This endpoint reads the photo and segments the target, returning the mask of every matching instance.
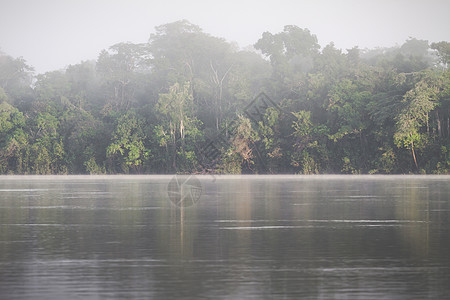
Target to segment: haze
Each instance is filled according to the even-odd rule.
[[[184,1],[170,0],[166,1],[122,0],[107,1],[103,0],[92,1],[84,0],[43,0],[39,1],[25,0],[0,0],[0,50],[15,57],[21,56],[40,73],[62,68],[70,64],[76,64],[83,60],[96,59],[100,51],[116,43],[129,41],[135,43],[146,42],[156,26],[183,19],[200,26],[205,32],[236,42],[241,48],[254,44],[265,30],[274,33],[282,31],[284,25],[292,24],[309,30],[318,37],[319,43],[324,46],[333,40],[337,48],[347,49],[357,45],[361,48],[389,47],[401,44],[409,37],[427,40],[431,42],[450,40],[450,19],[447,15],[450,10],[450,1],[440,0],[395,0],[361,1],[353,0],[335,1],[331,0],[305,1],[280,0],[276,1]]]

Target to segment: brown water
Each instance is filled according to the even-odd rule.
[[[450,177],[406,176],[387,177],[379,176],[319,176],[315,177],[289,176],[245,176],[239,177],[213,176],[198,176],[194,187],[186,185],[179,195],[186,201],[198,199],[195,205],[181,208],[173,205],[169,197],[177,194],[169,184],[172,176],[70,177],[0,177],[0,299],[313,299],[450,299]]]

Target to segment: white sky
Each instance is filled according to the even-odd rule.
[[[185,1],[177,0],[156,1],[152,0],[0,0],[0,50],[14,57],[22,56],[39,73],[57,69],[89,59],[96,59],[100,51],[116,43],[129,41],[136,43],[146,42],[156,26],[183,19],[200,26],[207,33],[236,42],[242,47],[254,44],[265,30],[274,33],[282,31],[284,25],[296,25],[302,28],[307,28],[318,37],[319,43],[324,46],[333,40],[338,48],[346,49],[355,46],[367,48],[401,45],[409,36],[434,42],[443,40],[450,41],[450,0],[269,0],[222,0],[218,1],[194,0]]]

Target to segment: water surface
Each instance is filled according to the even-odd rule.
[[[0,299],[170,299],[176,298],[197,299],[446,299],[450,294],[450,176],[196,176],[199,186],[194,187],[197,193],[184,198],[201,196],[193,206],[177,208],[170,199],[174,191],[167,191],[173,176],[66,176],[62,177],[0,177]],[[193,193],[188,185],[180,194]]]

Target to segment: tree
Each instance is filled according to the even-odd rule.
[[[152,57],[151,63],[156,73],[160,79],[165,79],[165,83],[172,85],[177,82],[192,81],[194,76],[194,57],[200,49],[196,49],[196,45],[195,41],[198,37],[203,35],[201,28],[196,25],[190,23],[186,20],[161,25],[156,27],[156,33],[150,36],[149,47]]]
[[[70,94],[71,86],[65,75],[62,71],[55,71],[49,72],[37,76],[34,90],[36,97],[38,101],[44,104],[48,104],[57,105],[61,105],[65,101],[67,101]]]
[[[84,61],[78,64],[68,66],[65,72],[65,76],[67,81],[70,86],[70,94],[68,97],[71,103],[76,107],[85,111],[89,110],[95,112],[100,111],[104,104],[101,103],[103,98],[100,77],[96,70],[96,63],[93,61]]]
[[[254,172],[255,158],[256,156],[255,151],[257,151],[255,143],[259,141],[260,139],[257,131],[253,129],[251,120],[241,115],[238,115],[231,138],[229,145],[222,150],[222,161],[218,168],[219,172],[226,173],[240,174],[243,171],[249,172]]]
[[[433,61],[432,57],[429,53],[429,46],[428,41],[424,40],[418,40],[414,38],[409,38],[399,49],[396,53],[394,58],[392,62],[395,68],[397,68],[399,72],[408,73],[421,71],[432,65]]]
[[[58,131],[60,125],[60,121],[48,111],[43,111],[37,113],[30,121],[27,125],[29,138],[29,146],[26,150],[24,161],[24,172],[35,174],[59,174],[68,172],[68,167],[66,158],[66,154],[62,137]]]
[[[330,139],[337,141],[346,136],[356,134],[360,137],[363,130],[367,128],[365,122],[367,119],[367,115],[365,111],[365,107],[371,92],[363,90],[361,91],[355,83],[348,79],[344,79],[339,82],[329,94],[329,98],[328,111],[335,113],[333,124],[329,124],[336,131],[330,135]]]
[[[114,132],[111,142],[106,150],[107,157],[112,160],[113,165],[119,164],[123,172],[128,173],[130,168],[136,173],[138,173],[150,155],[150,150],[145,146],[147,138],[146,132],[148,132],[145,120],[137,115],[134,110],[128,111],[117,120],[116,130]],[[114,165],[111,171],[115,171]]]
[[[316,174],[321,173],[327,169],[328,155],[326,147],[327,142],[328,128],[324,125],[314,125],[311,120],[311,112],[302,110],[291,114],[296,118],[292,122],[293,134],[292,135],[294,139],[293,150],[291,156],[291,165],[295,167],[298,171],[299,168],[303,174]]]
[[[137,79],[140,75],[144,74],[148,71],[149,59],[148,47],[144,44],[120,43],[110,47],[109,51],[103,50],[100,54],[97,63],[97,69],[108,89],[109,93],[109,97],[108,101],[111,105],[116,106],[116,109],[128,109],[134,100],[134,94],[136,89]]]
[[[448,42],[442,41],[440,42],[431,44],[431,49],[435,50],[437,51],[437,55],[441,64],[443,64],[444,68],[447,68],[449,63],[450,63],[450,43]]]
[[[202,124],[192,113],[193,98],[189,82],[185,82],[182,86],[176,83],[170,87],[169,92],[160,95],[156,110],[160,115],[161,121],[160,125],[156,126],[155,131],[158,138],[160,146],[165,147],[171,162],[172,171],[183,170],[195,167],[196,162],[193,153],[196,139],[202,137],[198,127]],[[186,147],[186,141],[189,137],[191,144]],[[176,162],[181,159],[182,165]]]
[[[397,147],[404,147],[412,151],[411,152],[415,167],[418,169],[419,167],[417,159],[416,151],[424,148],[428,142],[427,135],[422,129],[426,126],[429,132],[429,113],[437,106],[436,99],[439,89],[435,82],[429,80],[430,76],[427,76],[417,83],[414,87],[405,94],[404,99],[405,107],[397,118],[397,129],[394,135],[394,137]]]
[[[262,147],[259,148],[260,154],[260,159],[263,160],[263,164],[267,165],[268,171],[271,173],[275,173],[280,170],[280,166],[281,160],[283,156],[283,152],[281,148],[281,144],[282,134],[280,131],[280,111],[273,107],[269,107],[266,111],[263,120],[258,122],[258,130]]]
[[[224,100],[228,97],[227,83],[235,65],[233,60],[234,48],[223,39],[213,37],[203,32],[201,28],[183,20],[177,22],[166,24],[156,27],[156,33],[151,35],[149,42],[149,48],[152,55],[153,77],[162,87],[167,88],[175,83],[190,82],[190,88],[195,102],[203,109],[197,113],[207,116],[201,120],[209,124],[209,119],[213,116],[214,127],[218,130],[223,117],[223,111],[228,108],[229,102]]]
[[[110,141],[110,135],[106,132],[104,123],[94,117],[91,113],[74,106],[68,106],[64,111],[60,118],[61,122],[59,131],[62,136],[67,156],[67,164],[71,173],[88,173],[95,174],[104,173],[104,169],[102,163],[106,158],[106,149]]]
[[[286,25],[282,33],[273,34],[269,32],[264,32],[262,36],[255,45],[255,48],[261,50],[264,55],[268,57],[274,66],[282,65],[299,56],[310,56],[317,53],[317,52],[320,47],[317,41],[317,37],[311,34],[308,29],[302,29],[293,25]]]
[[[261,51],[270,61],[273,68],[274,94],[281,94],[281,97],[292,97],[292,95],[298,95],[300,87],[299,85],[304,79],[305,74],[313,68],[314,56],[318,54],[319,46],[316,36],[310,33],[309,29],[302,29],[293,25],[287,25],[282,32],[275,34],[268,32],[264,32],[261,37],[254,46],[256,49]]]
[[[25,125],[25,119],[22,113],[6,102],[4,97],[2,97],[3,90],[0,87],[0,97],[2,102],[0,104],[0,173],[18,172],[22,173],[22,151],[27,147],[27,137],[23,129]]]
[[[12,102],[21,98],[30,97],[31,91],[32,76],[34,69],[26,63],[26,61],[21,57],[15,59],[12,57],[7,55],[0,52],[0,86],[9,97],[9,101]]]

